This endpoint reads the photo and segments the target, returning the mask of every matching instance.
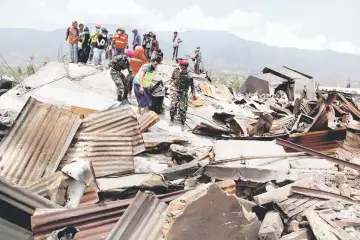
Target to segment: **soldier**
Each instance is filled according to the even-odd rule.
[[[118,55],[113,57],[113,61],[109,64],[111,67],[110,74],[117,87],[118,99],[118,101],[123,101],[122,103],[124,104],[129,103],[128,99],[127,99],[132,79],[132,75],[129,62],[126,55]],[[125,76],[121,71],[125,70],[126,69],[127,69],[129,73],[126,78]]]
[[[188,91],[190,87],[192,92],[193,100],[197,100],[193,79],[187,69],[189,64],[187,60],[179,60],[180,69],[178,68],[175,69],[172,75],[172,78],[174,82],[174,88],[172,100],[170,108],[170,116],[171,120],[170,125],[173,125],[174,120],[179,108],[179,112],[182,130],[186,129],[185,128],[186,116],[188,101]]]

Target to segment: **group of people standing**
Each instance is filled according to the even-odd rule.
[[[93,61],[95,66],[105,66],[106,58],[109,62],[110,74],[117,87],[118,100],[124,103],[128,103],[128,97],[134,86],[134,91],[138,104],[140,115],[149,111],[152,105],[152,97],[154,74],[156,69],[163,59],[163,53],[160,48],[156,35],[152,32],[144,34],[142,39],[137,29],[132,30],[134,37],[132,43],[132,48],[129,48],[129,38],[123,27],[119,26],[115,33],[108,35],[108,31],[100,25],[96,25],[92,35],[87,27],[74,21],[71,27],[67,28],[66,39],[70,47],[70,58],[72,63],[78,63],[85,64]],[[178,58],[179,47],[182,41],[179,37],[177,32],[174,32],[173,43],[173,61],[175,58],[179,66],[175,69],[172,75],[173,94],[171,103],[170,112],[171,124],[175,121],[175,116],[179,113],[182,129],[184,129],[186,118],[188,99],[188,91],[191,89],[193,100],[197,99],[195,91],[193,79],[188,69],[189,63],[187,60]],[[195,52],[195,56],[190,58],[195,61],[195,72],[200,73],[201,54],[199,46]],[[122,72],[125,70],[129,70],[127,76]]]
[[[123,26],[119,26],[114,34],[109,34],[108,30],[99,24],[95,26],[95,30],[90,34],[89,28],[84,26],[84,24],[78,25],[77,21],[73,21],[72,26],[67,29],[65,40],[69,43],[70,49],[70,61],[73,63],[82,63],[80,64],[92,63],[96,66],[105,66],[106,59],[111,60],[116,56],[121,55],[125,55],[125,50],[129,49],[129,37]],[[147,60],[150,61],[152,57],[158,57],[163,58],[163,53],[159,47],[159,43],[156,37],[156,35],[151,32],[148,34],[144,34],[144,39],[142,42],[141,36],[136,28],[132,30],[134,36],[131,49],[134,50],[138,46],[143,46]]]

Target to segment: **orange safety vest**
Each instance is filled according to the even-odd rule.
[[[69,30],[69,36],[68,34],[69,43],[73,44],[77,44],[79,40],[78,37],[78,30],[76,28],[70,27]]]
[[[145,59],[141,59],[137,58],[133,57],[135,58],[131,58],[130,65],[132,71],[134,76],[138,73],[142,65],[146,63],[146,60]]]
[[[125,33],[121,33],[121,34],[116,33],[113,37],[113,42],[115,46],[115,48],[120,49],[125,49],[127,47],[128,43],[128,38],[126,34]]]

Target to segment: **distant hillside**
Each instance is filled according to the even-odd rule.
[[[344,86],[346,81],[349,77],[354,81],[360,81],[360,56],[330,51],[316,51],[302,50],[294,48],[280,48],[245,40],[227,32],[209,31],[189,31],[184,33],[180,36],[184,41],[180,48],[179,54],[183,56],[187,54],[191,55],[196,46],[201,46],[205,67],[212,66],[213,71],[229,70],[234,71],[243,71],[248,73],[259,72],[266,66],[286,65],[313,76],[323,85],[337,85]],[[12,65],[27,65],[30,55],[36,55],[37,64],[41,64],[44,60],[44,56],[49,56],[52,60],[56,60],[69,51],[67,45],[64,41],[65,35],[65,29],[61,29],[50,32],[46,32],[29,29],[6,29],[0,29],[4,38],[0,38],[0,52]],[[158,32],[156,33],[166,57],[171,59],[172,43],[172,32]],[[105,25],[111,33],[116,29],[117,25]],[[127,28],[129,33],[130,38],[132,38],[131,28]],[[360,84],[353,83],[353,87],[360,87]],[[93,29],[93,25],[89,25],[90,29]]]

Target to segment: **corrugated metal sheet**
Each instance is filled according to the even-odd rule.
[[[77,228],[81,231],[76,235],[75,239],[88,240],[97,240],[106,238],[116,223],[134,199],[128,199],[126,200],[122,200],[78,207],[79,208],[53,212],[55,211],[36,214],[31,218],[32,231],[33,231],[35,240],[45,240],[47,234],[70,225]],[[171,193],[158,196],[159,199],[163,199],[164,202],[170,202],[186,192],[185,190]]]
[[[0,199],[30,214],[34,213],[36,208],[62,208],[62,207],[36,194],[29,192],[28,190],[22,189],[18,186],[2,179],[0,179]]]
[[[266,67],[263,69],[263,73],[272,73],[279,76],[280,77],[290,80],[293,80],[307,78],[304,74],[301,74],[288,68],[283,67],[281,66],[277,67]]]
[[[69,148],[60,166],[62,167],[74,161],[81,160],[88,160],[92,162],[96,177],[105,176],[113,174],[122,174],[132,172],[134,171],[134,164],[133,155],[137,153],[133,151],[133,145],[139,145],[142,138],[135,142],[134,142],[132,137],[124,137],[117,134],[103,133],[81,133],[73,147]]]
[[[312,132],[296,134],[290,135],[287,140],[302,146],[312,149],[316,151],[327,152],[334,152],[341,147],[341,142],[345,140],[346,134],[346,128],[340,128],[335,130],[329,130]],[[286,152],[295,152],[297,151],[289,148],[284,148]]]
[[[85,206],[74,209],[40,214],[32,216],[31,220],[32,230],[36,240],[42,239],[46,239],[46,236],[52,232],[70,225],[74,226],[81,231],[76,235],[75,239],[91,239],[96,240],[101,239],[105,239],[108,234],[124,212],[133,199],[128,200],[123,200]]]
[[[233,96],[229,90],[225,85],[221,84],[216,85],[216,86],[212,84],[203,82],[199,82],[199,84],[198,85],[202,93],[203,94],[210,97],[214,98],[218,100],[231,101],[233,98]]]
[[[80,160],[91,160],[95,171],[96,177],[105,176],[115,174],[120,175],[125,173],[134,172],[134,167],[133,156],[145,151],[145,147],[139,124],[135,113],[130,107],[125,108],[118,108],[104,111],[92,114],[85,118],[76,137],[76,140],[73,146],[69,148],[61,164],[61,167],[73,161]],[[150,122],[145,120],[144,126]],[[147,117],[153,117],[153,114]]]
[[[64,155],[81,123],[81,120],[79,116],[68,111],[49,104],[43,103],[38,101],[33,98],[29,98],[9,133],[2,141],[0,147],[0,155],[1,159],[0,166],[0,176],[5,178],[19,185],[24,186],[43,177],[49,176],[55,172],[60,162]]]
[[[62,180],[65,175],[63,172],[59,171],[54,174],[48,177],[40,179],[39,181],[35,182],[34,182],[26,188],[29,192],[34,193],[40,196],[45,197],[48,195],[48,191],[50,190],[52,186],[56,186],[56,182]],[[83,197],[81,198],[80,205],[93,204],[98,202],[99,198],[97,193],[97,189],[93,187],[87,187],[85,190]]]
[[[85,108],[75,106],[71,106],[71,112],[72,112],[79,115],[87,117],[85,116],[87,116],[94,113],[98,112],[97,110]]]
[[[142,115],[138,116],[138,119],[137,117],[140,127],[141,134],[142,133],[146,131],[151,127],[156,124],[156,123],[160,121],[160,119],[158,115],[155,112],[151,111]]]
[[[133,201],[127,209],[124,214],[116,224],[106,239],[109,240],[138,240],[142,239],[151,240],[157,240],[161,235],[161,230],[167,211],[168,205],[157,198],[157,197],[146,194],[139,191]]]
[[[125,108],[118,108],[104,111],[93,114],[84,119],[83,123],[80,130],[80,133],[97,134],[115,134],[119,136],[126,137],[132,137],[133,145],[133,150],[134,154],[138,154],[145,151],[144,143],[142,139],[139,123],[138,123],[135,112],[129,107]]]

